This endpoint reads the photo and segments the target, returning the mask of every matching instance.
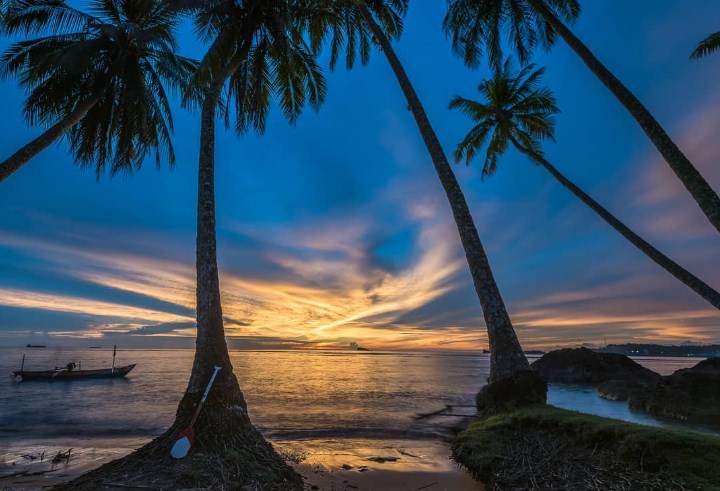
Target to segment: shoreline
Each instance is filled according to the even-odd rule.
[[[334,440],[318,441],[273,441],[273,446],[304,479],[306,489],[324,491],[355,490],[378,491],[384,490],[475,491],[484,489],[464,468],[452,461],[449,442],[441,440],[388,440],[379,445],[377,440],[356,440],[343,441]],[[128,454],[151,439],[135,440],[135,446],[88,446],[89,441],[73,442],[63,441],[64,445],[53,444],[41,445],[36,443],[14,446],[8,451],[3,448],[4,461],[0,459],[0,491],[17,490],[29,491],[40,490],[69,481],[108,462]],[[52,464],[52,457],[71,448],[70,460]]]

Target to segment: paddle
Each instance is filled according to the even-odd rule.
[[[188,453],[193,442],[194,438],[194,434],[193,427],[199,415],[201,409],[207,397],[218,372],[222,368],[219,366],[214,366],[215,370],[208,384],[200,402],[188,427],[181,432],[171,450],[171,456],[176,459],[184,458]]]

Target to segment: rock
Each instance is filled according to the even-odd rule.
[[[712,358],[702,361],[693,367],[679,370],[655,383],[633,393],[628,398],[628,402],[631,409],[643,411],[652,414],[683,420],[695,422],[717,423],[720,419],[720,358]]]
[[[476,404],[480,412],[489,413],[501,412],[535,404],[545,404],[547,399],[547,381],[536,372],[526,370],[514,374],[491,383],[482,388],[476,397]]]
[[[391,462],[395,462],[399,460],[399,458],[397,457],[383,457],[377,456],[375,457],[371,457],[367,459],[367,460],[379,463]]]
[[[651,383],[660,379],[660,375],[640,365],[625,355],[610,353],[599,353],[586,348],[564,349],[552,351],[533,363],[530,367],[551,382],[598,384],[612,380],[631,380],[643,384]]]
[[[635,394],[647,387],[647,385],[633,380],[609,380],[601,384],[598,389],[598,394],[602,397],[606,399],[620,401],[626,401],[633,394]]]
[[[344,464],[340,467],[345,470],[350,470],[354,467],[348,464]]]

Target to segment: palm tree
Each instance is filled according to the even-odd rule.
[[[484,50],[486,50],[492,66],[497,67],[502,61],[503,31],[523,64],[538,45],[550,47],[559,35],[630,113],[650,139],[672,170],[690,193],[711,224],[720,232],[720,198],[650,112],[640,101],[590,50],[565,24],[576,20],[580,13],[579,0],[450,0],[448,11],[442,26],[452,36],[453,49],[462,55],[467,65],[476,66]]]
[[[450,102],[450,108],[460,110],[473,120],[474,125],[457,148],[455,155],[457,161],[465,160],[469,164],[487,144],[481,176],[491,176],[495,172],[500,158],[511,145],[541,166],[631,243],[657,264],[697,293],[714,307],[720,309],[720,293],[680,266],[630,229],[601,205],[568,179],[546,160],[540,145],[541,140],[554,140],[554,115],[559,112],[554,95],[548,88],[541,85],[544,68],[536,69],[534,64],[527,65],[518,72],[509,59],[502,66],[495,69],[492,78],[483,80],[478,89],[483,100],[477,101],[457,96]]]
[[[709,55],[717,51],[720,47],[720,32],[715,32],[700,42],[696,48],[691,55],[691,59],[698,59]]]
[[[4,34],[39,35],[34,38],[13,43],[0,57],[0,76],[17,76],[29,94],[24,107],[24,118],[32,125],[50,126],[47,130],[0,164],[0,182],[6,179],[34,156],[63,136],[67,136],[77,163],[84,167],[95,167],[98,176],[106,169],[112,174],[139,168],[147,155],[153,152],[158,166],[164,154],[173,166],[175,158],[171,142],[172,118],[165,86],[176,89],[186,84],[195,69],[195,62],[177,55],[174,30],[178,17],[164,2],[147,0],[116,2],[91,0],[88,12],[75,9],[60,0],[16,0],[8,2],[0,28]]]
[[[175,433],[189,422],[194,408],[200,398],[214,366],[222,367],[196,427],[203,435],[203,451],[221,451],[229,446],[254,455],[255,468],[243,468],[248,483],[262,475],[264,488],[302,489],[302,481],[282,460],[251,424],[246,405],[230,360],[224,330],[217,262],[215,193],[215,125],[217,116],[222,116],[228,125],[234,117],[234,129],[241,134],[251,130],[263,133],[271,101],[275,98],[287,119],[294,124],[306,104],[317,110],[325,98],[325,81],[306,36],[309,26],[325,14],[316,10],[312,3],[300,0],[256,0],[241,2],[230,0],[185,1],[184,9],[193,15],[196,31],[210,46],[199,66],[194,85],[187,98],[189,104],[197,103],[201,110],[200,148],[198,182],[197,256],[197,335],[195,356],[191,376],[184,396],[179,406],[175,424],[169,433]]]
[[[407,7],[407,0],[348,0],[344,2],[336,2],[335,16],[329,29],[331,53],[331,66],[335,65],[341,53],[345,49],[347,66],[352,67],[358,55],[363,63],[368,61],[373,42],[377,43],[387,59],[405,96],[445,192],[454,217],[486,323],[491,351],[490,381],[494,382],[513,374],[528,370],[529,366],[518,340],[463,193],[420,100],[391,43],[391,39],[398,38],[402,30],[402,19]]]

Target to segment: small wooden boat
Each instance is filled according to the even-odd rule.
[[[51,380],[49,381],[62,380],[95,379],[120,378],[124,377],[137,365],[134,364],[121,367],[90,370],[69,370],[65,367],[53,370],[37,371],[31,371],[17,370],[13,372],[15,377],[21,377],[23,381],[32,381]]]
[[[24,371],[25,355],[23,357],[20,370],[13,371],[13,378],[19,377],[24,381],[33,381],[50,380],[48,381],[63,380],[96,379],[120,378],[125,377],[136,365],[134,364],[115,368],[116,348],[114,345],[113,350],[112,364],[111,368],[88,370],[76,369],[76,365],[73,361],[62,367],[56,367],[52,370],[34,371]]]

